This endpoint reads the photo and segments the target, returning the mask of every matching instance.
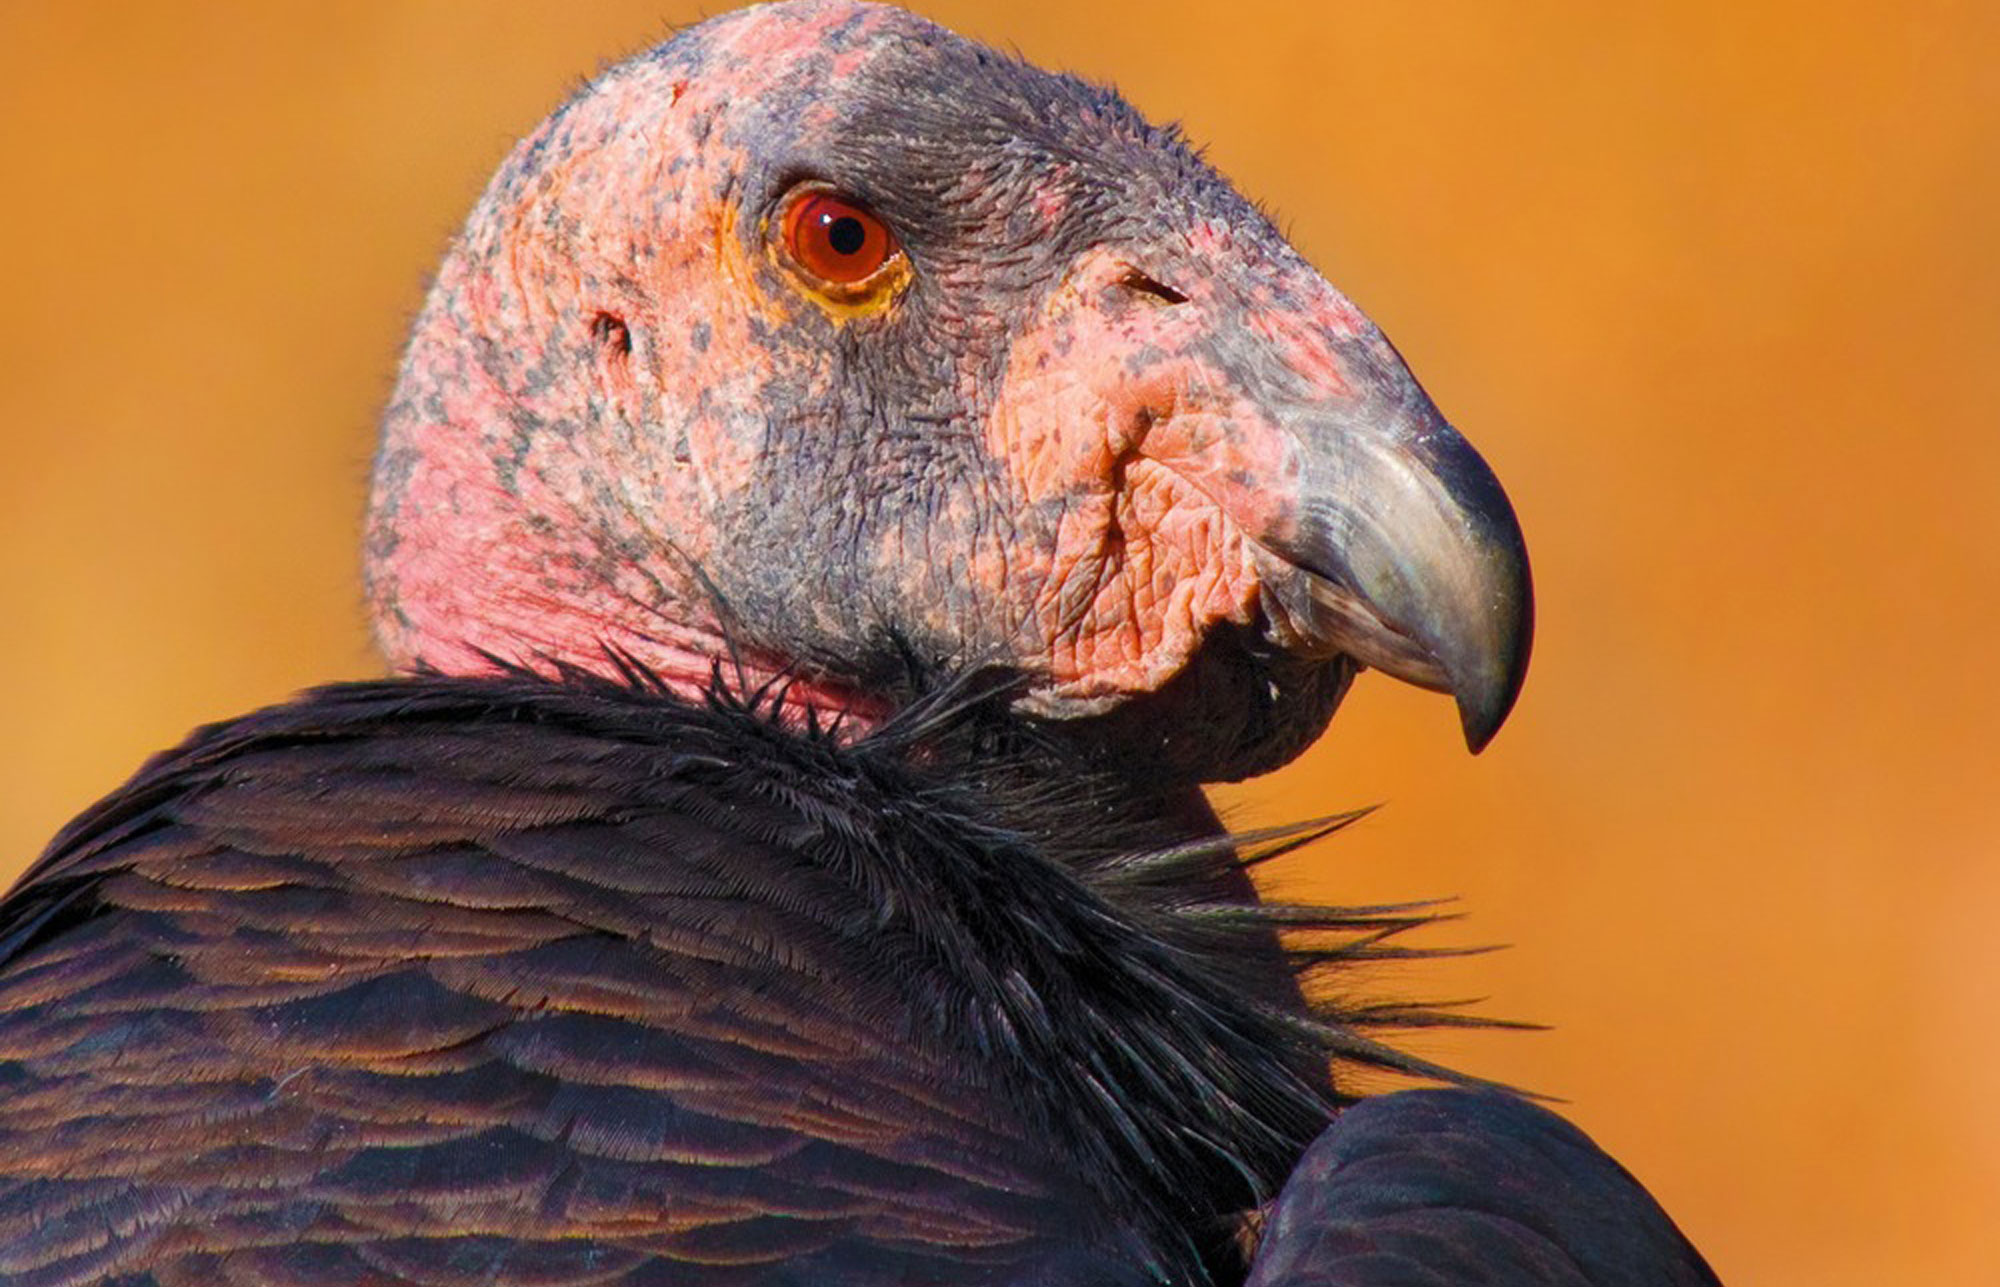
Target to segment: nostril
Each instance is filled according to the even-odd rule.
[[[1148,296],[1164,304],[1178,304],[1187,302],[1188,296],[1135,268],[1127,267],[1117,284],[1134,292]]]

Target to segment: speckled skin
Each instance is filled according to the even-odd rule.
[[[551,657],[603,669],[606,647],[627,651],[680,685],[700,684],[733,646],[754,674],[790,670],[798,701],[874,716],[903,675],[996,666],[1027,676],[1024,712],[1073,720],[1162,692],[1211,644],[1230,653],[1229,674],[1162,705],[1165,716],[1220,718],[1245,730],[1197,772],[1226,777],[1290,756],[1326,722],[1353,669],[1382,623],[1344,629],[1317,605],[1297,552],[1315,456],[1353,424],[1436,416],[1382,336],[1172,131],[1148,124],[1110,91],[1018,64],[901,11],[838,0],[803,0],[718,18],[601,77],[519,145],[494,181],[446,261],[411,341],[377,468],[367,568],[379,639],[394,663],[460,672]],[[783,265],[771,229],[785,194],[816,179],[877,211],[908,254],[908,283],[871,309],[830,306]]]

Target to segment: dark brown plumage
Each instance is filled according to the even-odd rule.
[[[722,698],[704,708],[574,675],[569,681],[446,679],[349,686],[204,732],[73,826],[9,904],[0,1047],[10,1073],[0,1157],[10,1178],[0,1264],[18,1282],[89,1283],[103,1267],[146,1263],[164,1283],[354,1281],[385,1267],[427,1283],[490,1242],[492,1282],[661,1281],[647,1263],[708,1265],[700,1281],[1175,1281],[1186,1277],[1315,1133],[1334,1102],[1319,1067],[1328,1051],[1393,1062],[1361,1039],[1292,1018],[1265,919],[1218,897],[1235,860],[1224,843],[1172,850],[1182,831],[1153,817],[1154,794],[1038,750],[993,747],[976,707],[953,717],[922,708],[857,745],[797,736]],[[1361,959],[1403,919],[1325,912],[1327,928],[1363,934],[1340,952]],[[969,744],[988,783],[966,776]]]

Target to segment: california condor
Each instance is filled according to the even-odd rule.
[[[889,7],[797,0],[715,18],[600,76],[514,150],[447,255],[409,344],[377,460],[366,552],[370,605],[395,679],[333,687],[195,734],[67,828],[0,908],[0,1281],[24,1287],[487,1285],[1701,1283],[1711,1276],[1643,1190],[1572,1128],[1516,1096],[1468,1086],[1357,1099],[1344,1067],[1439,1073],[1381,1039],[1434,1013],[1341,999],[1348,968],[1389,953],[1423,910],[1262,904],[1245,868],[1327,827],[1228,837],[1198,788],[1282,764],[1319,733],[1363,667],[1452,693],[1474,750],[1495,733],[1519,691],[1531,634],[1527,560],[1509,502],[1377,331],[1181,140],[1100,87],[1026,67]]]

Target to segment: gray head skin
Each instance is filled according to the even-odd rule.
[[[722,15],[603,75],[515,148],[449,254],[411,340],[377,464],[367,570],[380,641],[394,664],[475,673],[502,661],[607,668],[606,649],[623,651],[691,690],[734,650],[753,673],[795,676],[790,701],[868,724],[922,683],[985,667],[1019,676],[1018,712],[1060,728],[1091,729],[1193,781],[1238,776],[1283,762],[1318,734],[1360,666],[1455,694],[1469,744],[1481,747],[1510,710],[1527,663],[1531,613],[1527,560],[1509,504],[1487,466],[1443,420],[1386,339],[1172,130],[1150,125],[1111,91],[1026,66],[898,10],[842,0],[796,0]]]

